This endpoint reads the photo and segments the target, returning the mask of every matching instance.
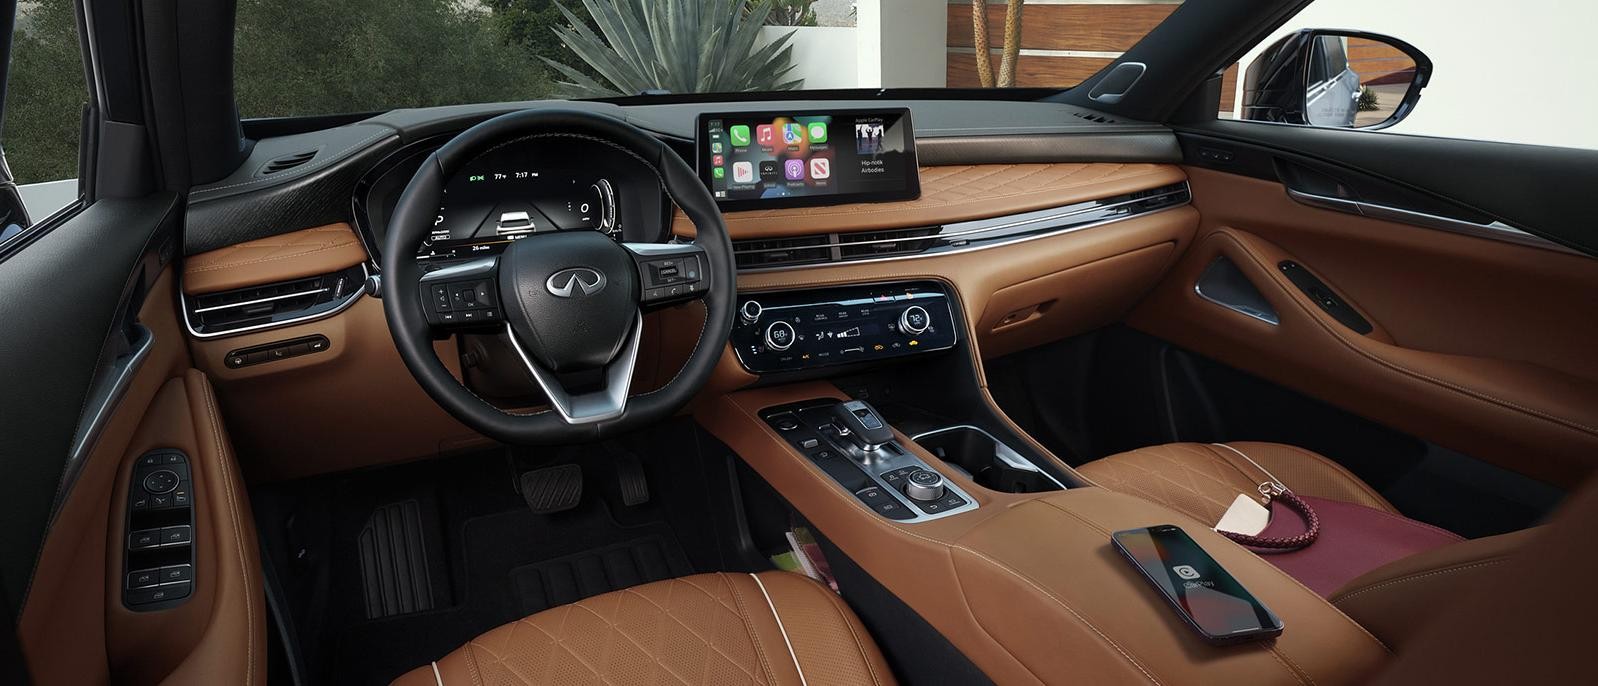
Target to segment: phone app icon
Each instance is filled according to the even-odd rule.
[[[1187,565],[1175,565],[1172,569],[1180,578],[1190,580],[1198,579],[1201,575],[1194,567]]]
[[[792,181],[803,180],[805,177],[805,165],[803,160],[795,159],[789,159],[784,161],[784,175],[786,179]]]
[[[712,175],[714,179],[723,179],[725,176],[725,169],[721,167],[716,167],[712,169]]]
[[[828,130],[826,122],[813,122],[807,125],[807,134],[811,143],[823,143],[827,142],[828,136]]]
[[[752,183],[755,178],[753,166],[751,162],[745,161],[738,161],[732,165],[734,182],[741,183]]]
[[[750,128],[746,125],[733,125],[729,130],[730,143],[735,147],[739,147],[748,146],[750,142]]]
[[[803,127],[797,123],[789,123],[784,125],[783,132],[784,143],[788,145],[796,145],[804,141]]]
[[[723,153],[723,145],[720,141],[715,141],[711,143],[711,153]]]
[[[827,158],[818,157],[809,159],[809,165],[810,177],[814,179],[826,179],[830,177],[830,160]]]
[[[763,160],[759,162],[759,175],[762,180],[771,179],[775,178],[779,174],[776,160]]]
[[[758,145],[770,147],[774,142],[774,129],[772,125],[759,125],[756,129],[756,141]]]
[[[712,161],[714,166],[720,166],[724,164],[724,155],[717,154],[713,156]]]

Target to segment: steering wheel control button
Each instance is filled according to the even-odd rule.
[[[912,500],[922,502],[932,502],[941,499],[945,493],[945,485],[943,477],[935,471],[921,469],[911,472],[905,479],[904,489],[906,493]]]
[[[930,316],[924,308],[918,305],[911,305],[903,310],[899,318],[899,327],[902,332],[909,335],[918,335],[926,332],[931,326]]]
[[[141,485],[146,492],[155,495],[167,494],[177,489],[181,481],[177,473],[169,469],[160,469],[146,475],[142,481]]]
[[[770,323],[765,330],[764,341],[768,348],[778,351],[784,351],[792,347],[797,337],[797,333],[793,325],[781,320]]]
[[[741,319],[746,323],[756,323],[763,311],[762,305],[758,301],[750,300],[743,303],[739,310]]]

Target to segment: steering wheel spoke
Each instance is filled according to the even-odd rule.
[[[709,291],[710,279],[705,267],[708,263],[704,249],[696,243],[623,243],[637,265],[640,305],[648,307],[702,298]]]
[[[418,280],[419,294],[428,325],[436,330],[453,330],[488,327],[499,328],[504,326],[505,318],[499,284],[499,257],[491,256],[441,268],[426,273]]]
[[[624,413],[637,360],[642,328],[642,314],[636,316],[626,341],[614,360],[604,367],[600,388],[578,394],[570,393],[558,375],[538,363],[526,350],[512,327],[507,326],[505,332],[515,350],[536,383],[543,392],[554,410],[566,424],[577,425],[613,420]]]

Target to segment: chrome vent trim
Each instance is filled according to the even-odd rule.
[[[917,227],[879,231],[819,234],[771,239],[752,239],[733,242],[740,273],[750,273],[826,266],[842,262],[854,263],[912,259],[990,248],[1094,227],[1187,205],[1191,199],[1190,187],[1184,182],[1118,196],[1029,212],[931,227]],[[897,252],[843,254],[846,249],[897,243]],[[752,256],[797,250],[811,251],[798,259],[757,260]],[[896,234],[889,237],[877,237],[888,233]]]
[[[338,271],[317,276],[198,295],[180,294],[185,327],[192,336],[204,339],[222,337],[289,326],[328,317],[347,309],[365,292],[365,282],[369,273],[364,263]]]

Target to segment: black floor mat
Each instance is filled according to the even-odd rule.
[[[740,539],[725,455],[699,452],[694,426],[683,422],[628,439],[651,486],[649,501],[627,506],[626,483],[602,448],[528,450],[513,459],[501,450],[261,487],[251,493],[263,544],[283,586],[282,602],[293,622],[306,684],[382,684],[448,653],[487,630],[546,608],[633,585],[705,571],[748,571],[764,568],[764,560]],[[533,513],[517,491],[516,479],[526,471],[580,462],[586,483],[580,504],[568,511]],[[426,602],[417,594],[425,584]]]

